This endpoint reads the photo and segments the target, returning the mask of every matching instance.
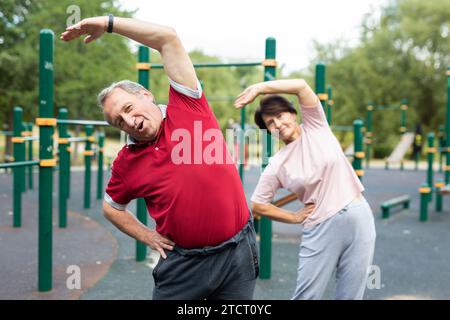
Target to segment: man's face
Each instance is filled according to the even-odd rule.
[[[158,107],[155,103],[153,95],[148,91],[144,90],[138,95],[131,94],[119,88],[115,88],[104,102],[104,114],[107,121],[112,125],[127,133],[138,141],[152,141],[156,136],[161,125],[162,119],[162,114]]]

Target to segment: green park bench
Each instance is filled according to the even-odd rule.
[[[404,195],[389,200],[382,203],[381,206],[382,214],[382,218],[385,219],[389,218],[391,209],[392,209],[401,205],[403,206],[403,209],[408,209],[410,205],[411,197],[408,195]]]

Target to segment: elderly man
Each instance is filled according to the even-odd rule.
[[[159,51],[170,83],[168,106],[157,105],[152,93],[136,83],[126,80],[115,83],[101,91],[99,98],[106,120],[113,126],[126,132],[130,137],[127,145],[122,148],[114,162],[103,205],[104,215],[123,232],[159,251],[161,257],[153,272],[155,287],[153,293],[153,299],[251,299],[258,274],[258,262],[254,229],[242,186],[237,171],[226,150],[225,143],[216,119],[203,93],[191,61],[176,33],[172,28],[128,18],[119,18],[110,16],[88,18],[68,28],[60,36],[66,42],[85,35],[84,42],[88,43],[97,39],[107,32],[113,32],[129,38]],[[151,230],[139,222],[133,215],[126,211],[127,204],[135,198],[145,198],[148,211],[156,223],[156,230]],[[222,157],[219,148],[214,148],[213,161],[203,158],[211,142],[225,150]]]

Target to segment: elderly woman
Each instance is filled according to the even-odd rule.
[[[293,79],[257,83],[244,90],[235,101],[235,107],[240,108],[252,102],[257,96],[265,94],[255,114],[255,121],[257,125],[283,141],[285,146],[272,157],[260,178],[251,200],[253,212],[276,221],[287,223],[301,223],[303,227],[303,234],[299,252],[299,261],[297,283],[293,299],[321,299],[332,274],[336,270],[336,299],[362,299],[366,285],[368,270],[372,262],[376,236],[373,215],[369,205],[362,195],[364,188],[356,175],[329,126],[319,99],[303,79]],[[299,212],[292,212],[276,207],[271,203],[278,188],[284,188],[295,193],[305,206]],[[297,112],[290,102],[278,94],[292,94],[297,96],[302,116],[302,124],[297,123]]]

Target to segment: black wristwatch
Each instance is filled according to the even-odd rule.
[[[112,33],[113,31],[113,22],[114,16],[112,14],[108,14],[109,19],[108,20],[108,24],[107,31],[108,33]]]

